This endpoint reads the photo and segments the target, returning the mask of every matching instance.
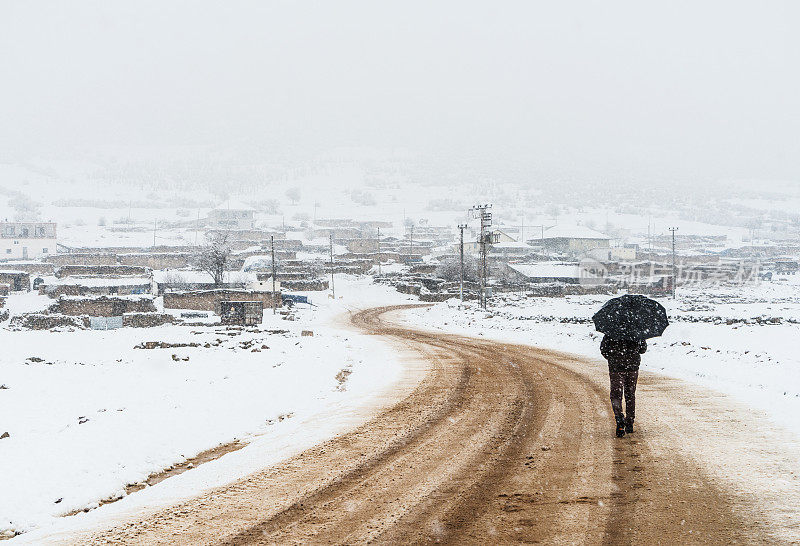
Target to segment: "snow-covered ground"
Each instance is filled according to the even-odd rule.
[[[310,293],[314,307],[298,306],[295,321],[284,321],[267,310],[262,327],[231,331],[215,325],[177,326],[109,331],[0,331],[0,434],[8,430],[10,437],[0,440],[0,467],[15,469],[5,474],[0,501],[0,531],[23,532],[16,540],[31,543],[51,534],[175,502],[202,490],[227,483],[321,441],[358,423],[365,409],[407,377],[407,357],[384,340],[347,330],[341,317],[349,310],[416,300],[363,278],[336,276],[337,300],[328,299],[327,293]],[[794,349],[800,326],[800,278],[793,276],[746,287],[698,286],[680,289],[677,300],[662,298],[673,322],[663,337],[651,340],[642,369],[686,380],[733,396],[800,437],[800,427],[795,418],[800,408],[800,357]],[[411,326],[542,346],[599,359],[599,338],[589,319],[607,297],[528,298],[508,293],[496,296],[486,313],[471,302],[461,308],[456,300],[399,314]],[[94,510],[98,501],[123,495],[125,487],[206,450],[237,440],[247,443],[244,448]],[[53,300],[34,294],[12,294],[6,306],[12,314],[40,310]],[[147,341],[200,344],[194,347],[134,348]],[[62,515],[87,508],[91,510],[68,518]],[[301,337],[302,330],[314,330],[314,337]]]
[[[667,308],[672,323],[663,336],[649,341],[649,349],[643,357],[642,369],[686,380],[732,396],[751,407],[764,412],[776,423],[800,436],[800,354],[797,350],[797,338],[800,333],[800,280],[796,276],[748,287],[699,286],[679,290],[677,299],[663,298],[659,301]],[[546,347],[598,359],[601,335],[594,331],[590,318],[608,297],[598,296],[573,296],[565,298],[527,298],[512,294],[495,297],[488,311],[482,311],[473,301],[460,308],[457,300],[405,312],[403,316],[408,324],[423,328]],[[781,324],[768,324],[771,318],[781,318]]]
[[[353,414],[402,378],[405,364],[394,347],[379,338],[354,333],[333,319],[350,309],[379,303],[407,301],[406,297],[380,286],[344,277],[337,278],[337,301],[330,300],[324,293],[311,296],[317,307],[297,306],[295,322],[280,319],[267,310],[263,326],[232,331],[219,326],[175,326],[107,331],[0,331],[0,434],[7,431],[11,436],[0,440],[0,468],[4,468],[0,507],[0,532],[26,532],[18,538],[35,541],[34,529],[52,530],[175,499],[229,481],[325,439],[352,424]],[[124,495],[125,487],[209,449],[237,440],[247,442],[247,447],[92,512],[64,518],[64,514],[96,506],[98,501]],[[13,294],[7,303],[11,313],[36,310],[53,300],[33,294]],[[199,346],[145,349],[136,347],[152,341]],[[302,330],[313,330],[313,337],[301,336]]]

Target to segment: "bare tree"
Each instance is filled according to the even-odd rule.
[[[40,204],[26,196],[21,194],[8,200],[8,204],[16,210],[15,221],[22,222],[38,221],[40,218]]]
[[[293,187],[286,191],[286,196],[291,200],[293,204],[297,204],[300,200],[301,196],[301,192],[299,187]]]
[[[224,274],[232,252],[231,246],[227,233],[215,233],[208,235],[206,245],[201,248],[195,257],[195,264],[199,269],[208,273],[212,276],[215,285],[221,285],[224,280]]]

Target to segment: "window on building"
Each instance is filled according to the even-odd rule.
[[[4,229],[4,235],[7,236],[14,236],[15,234],[15,227],[13,226],[6,226]]]
[[[11,249],[9,248],[10,249],[6,249],[6,254],[11,254]]]
[[[20,232],[21,237],[25,238],[29,236],[29,230],[27,227],[23,227],[21,230],[21,234]]]
[[[48,248],[43,248],[43,253],[48,253]]]
[[[45,227],[41,226],[37,226],[39,227],[36,227],[36,235],[42,237],[46,236],[45,235]]]

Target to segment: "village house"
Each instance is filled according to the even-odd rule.
[[[518,278],[524,282],[533,283],[552,283],[600,285],[606,280],[597,272],[588,269],[583,265],[578,263],[549,261],[529,264],[509,264],[508,268],[515,273]]]
[[[555,226],[545,230],[542,237],[528,242],[533,245],[540,245],[548,252],[573,256],[587,256],[610,248],[611,237],[584,226]]]
[[[0,222],[0,260],[38,258],[57,252],[57,244],[56,223],[48,222]]]
[[[209,290],[203,290],[180,292],[168,292],[163,295],[163,303],[164,309],[178,310],[179,309],[214,312],[216,314],[221,314],[222,302],[243,301],[249,302],[260,301],[265,308],[271,308],[274,304],[279,308],[282,304],[281,291],[257,291],[242,289],[213,289]]]
[[[632,261],[637,259],[637,245],[625,245],[622,246],[596,247],[586,252],[586,256],[601,261]]]
[[[255,209],[244,204],[236,202],[229,202],[225,205],[217,208],[209,212],[208,221],[208,227],[221,230],[253,230]]]

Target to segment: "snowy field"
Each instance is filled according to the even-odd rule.
[[[23,532],[16,540],[33,543],[43,536],[167,504],[233,480],[304,449],[358,423],[359,408],[368,407],[404,377],[404,357],[383,340],[346,330],[346,312],[371,306],[419,302],[369,280],[339,276],[336,302],[324,294],[310,294],[315,307],[298,307],[295,321],[285,321],[267,311],[260,328],[226,329],[215,324],[106,331],[0,331],[0,417],[0,431],[11,435],[1,441],[0,466],[16,470],[5,475],[0,504],[0,530],[8,534]],[[800,409],[800,357],[793,348],[800,323],[800,280],[795,276],[745,287],[698,286],[679,290],[678,299],[662,298],[673,322],[663,337],[652,340],[643,361],[643,370],[673,376],[725,393],[768,415],[775,422],[800,436],[800,427],[794,418]],[[589,319],[607,297],[527,298],[513,293],[495,296],[488,311],[453,301],[398,314],[411,326],[547,347],[599,359],[599,337]],[[146,489],[128,495],[125,488],[206,451],[238,440],[245,447]],[[12,294],[7,305],[12,314],[40,310],[53,300],[34,294]],[[139,348],[148,342],[193,346]],[[100,501],[120,497],[119,501],[97,508]],[[302,330],[314,330],[314,337],[301,336]]]
[[[382,287],[343,277],[337,280],[337,302],[329,301],[324,293],[312,297],[317,307],[298,306],[296,321],[282,320],[267,310],[263,326],[238,330],[215,326],[175,326],[107,331],[0,331],[0,433],[8,432],[0,450],[0,468],[5,469],[0,504],[0,531],[9,534],[24,532],[18,539],[35,540],[30,530],[79,525],[84,518],[97,518],[190,495],[201,489],[225,483],[329,437],[352,424],[353,412],[396,383],[405,372],[396,349],[381,339],[348,331],[339,317],[349,309],[407,299]],[[93,511],[99,501],[125,496],[126,485],[142,483],[152,474],[181,463],[204,451],[239,440],[248,447]],[[12,295],[8,303],[11,314],[39,309],[52,300],[34,294]],[[136,348],[147,342],[197,346],[158,348]],[[73,517],[60,517],[84,509],[92,510]],[[302,330],[313,330],[313,337],[301,336]]]
[[[667,309],[672,323],[663,336],[649,341],[649,349],[643,357],[642,369],[682,379],[732,396],[751,407],[764,412],[776,423],[800,436],[800,355],[797,350],[797,337],[800,332],[800,278],[789,276],[779,280],[746,287],[699,286],[679,290],[677,299],[661,298],[661,302]],[[461,308],[456,300],[408,312],[404,315],[408,324],[423,328],[546,347],[598,359],[601,335],[594,331],[590,316],[609,298],[600,296],[573,296],[565,298],[526,298],[515,295],[503,295],[494,298],[488,311],[484,311],[471,301]]]

